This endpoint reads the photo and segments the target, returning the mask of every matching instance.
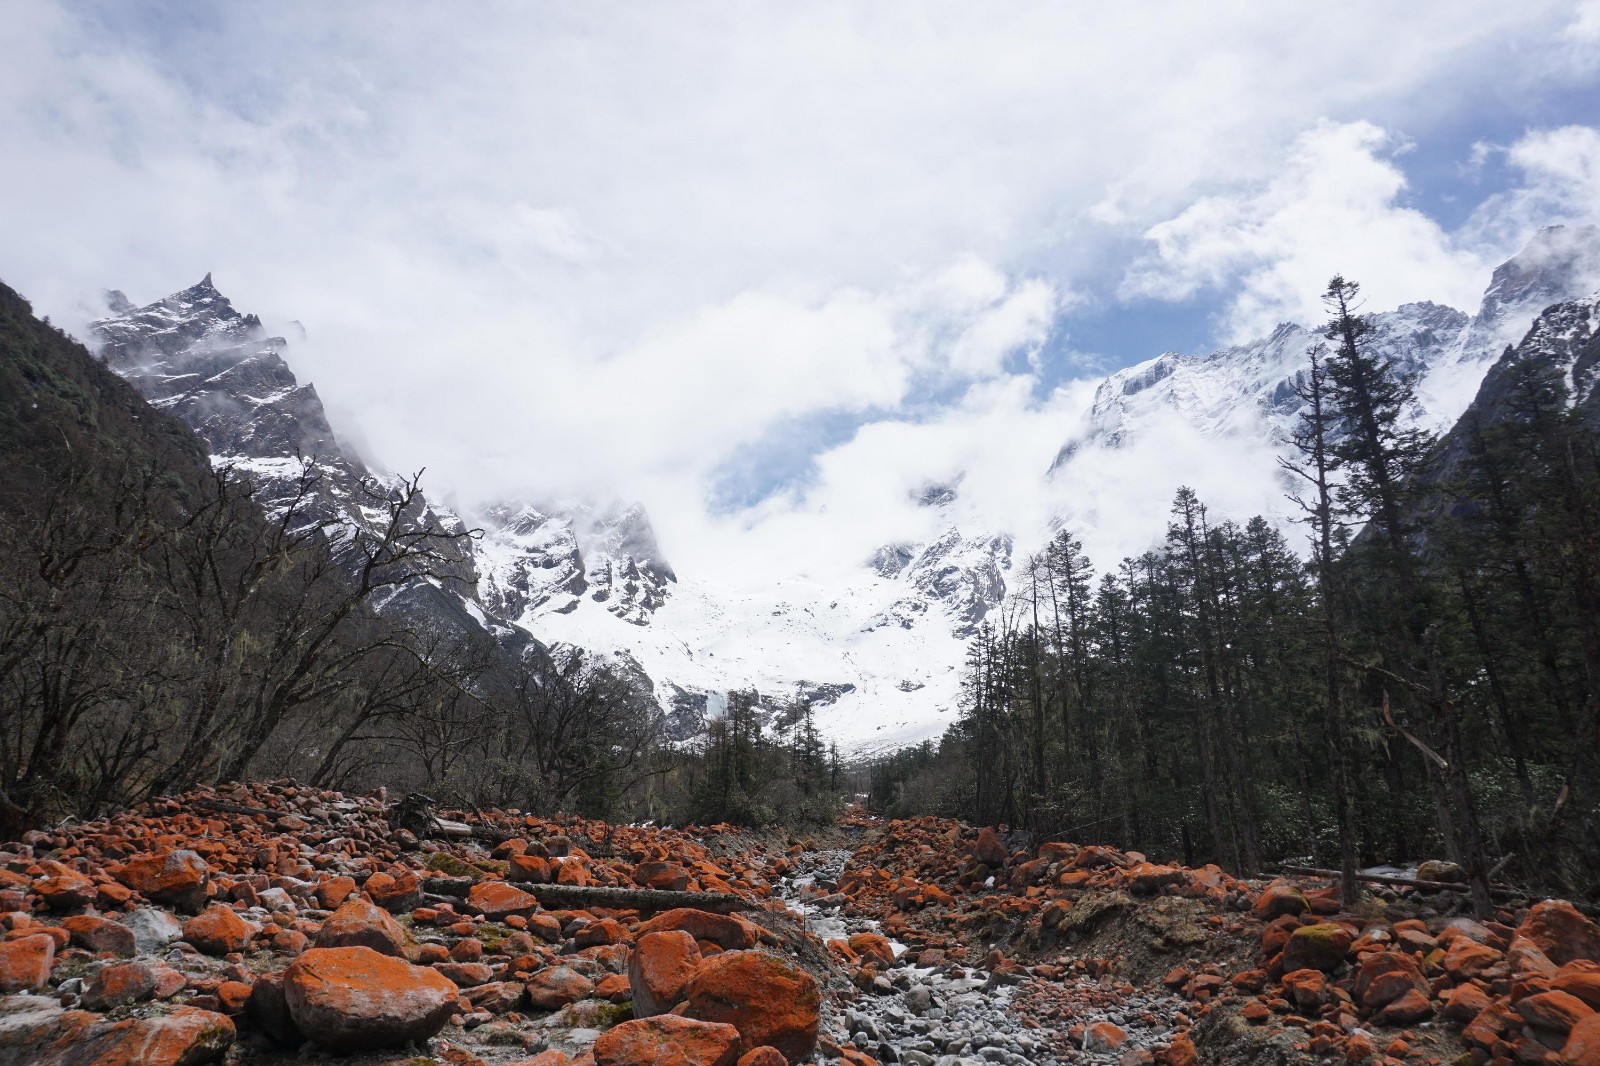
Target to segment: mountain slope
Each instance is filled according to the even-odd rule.
[[[879,750],[937,734],[951,721],[959,699],[958,673],[970,639],[1005,599],[1013,563],[1058,531],[1098,520],[1100,474],[1174,424],[1192,439],[1228,443],[1232,477],[1259,487],[1243,506],[1286,520],[1276,464],[1300,405],[1293,388],[1319,335],[1304,325],[1284,324],[1268,337],[1201,356],[1166,354],[1112,375],[1100,384],[1082,422],[1037,484],[1051,514],[1042,528],[1006,529],[967,507],[955,477],[918,496],[929,517],[926,540],[888,540],[851,574],[827,580],[776,571],[748,581],[717,573],[678,573],[638,504],[581,501],[500,501],[465,516],[482,538],[462,541],[449,581],[417,591],[431,602],[408,609],[469,619],[503,639],[574,645],[611,656],[651,689],[681,738],[694,734],[732,688],[758,688],[768,709],[799,695],[817,704],[819,726],[849,751]],[[122,304],[95,328],[110,364],[207,437],[215,456],[287,493],[314,452],[327,473],[326,513],[352,523],[368,521],[355,496],[369,472],[338,440],[312,387],[298,382],[284,360],[289,346],[231,307],[208,279],[143,309]],[[1588,293],[1600,275],[1600,230],[1547,229],[1493,273],[1476,314],[1423,302],[1374,316],[1376,344],[1419,382],[1421,424],[1443,431],[1461,414],[1503,348],[1521,337],[1544,306]],[[463,518],[425,501],[415,521],[460,530]],[[1133,485],[1143,507],[1166,508],[1157,486]]]

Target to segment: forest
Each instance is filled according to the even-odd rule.
[[[1191,489],[1177,491],[1159,547],[1099,572],[1067,531],[1019,567],[1005,608],[970,647],[961,720],[940,740],[887,759],[872,772],[872,804],[894,816],[936,811],[1085,842],[1101,842],[1253,875],[1285,860],[1352,873],[1358,866],[1440,859],[1457,864],[1481,911],[1487,908],[1491,869],[1547,891],[1592,895],[1600,883],[1596,758],[1600,695],[1600,452],[1591,413],[1572,403],[1569,381],[1544,351],[1508,349],[1463,420],[1440,440],[1407,426],[1415,385],[1367,347],[1358,286],[1337,276],[1327,288],[1325,340],[1298,381],[1301,414],[1284,471],[1304,539],[1298,546],[1259,516],[1242,523],[1212,514]]]

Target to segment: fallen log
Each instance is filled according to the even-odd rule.
[[[558,909],[581,909],[593,906],[644,912],[655,912],[684,908],[724,914],[739,911],[762,909],[760,904],[733,894],[690,891],[673,891],[652,889],[548,884],[518,884],[520,888],[535,896],[543,906]]]
[[[1385,875],[1357,873],[1355,879],[1362,882],[1423,889],[1433,891],[1450,891],[1465,892],[1469,890],[1467,882],[1445,882]],[[1290,873],[1339,879],[1343,876],[1339,870],[1301,866],[1281,865],[1280,870]],[[1507,888],[1492,888],[1491,891],[1505,898],[1512,898],[1526,895]]]
[[[327,822],[326,817],[299,810],[274,810],[265,808],[244,806],[202,797],[191,801],[192,805],[212,812],[254,817],[259,816],[275,819],[291,816],[310,822]]]

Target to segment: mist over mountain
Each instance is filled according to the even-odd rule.
[[[1199,355],[1163,354],[1101,380],[1051,463],[1041,464],[1033,491],[1044,502],[1039,525],[1016,529],[1000,514],[988,521],[967,502],[982,474],[931,468],[913,502],[931,533],[925,540],[888,539],[845,575],[817,576],[777,563],[753,580],[748,572],[676,568],[641,504],[617,501],[610,487],[595,484],[587,497],[441,506],[452,486],[429,485],[413,519],[422,528],[478,533],[456,541],[449,576],[423,593],[429,611],[468,618],[488,632],[597,651],[635,670],[680,732],[697,732],[730,689],[751,688],[777,701],[802,693],[817,705],[819,728],[853,752],[881,751],[936,735],[952,721],[960,699],[959,672],[970,638],[1005,605],[1018,561],[1061,529],[1079,532],[1103,567],[1146,545],[1096,532],[1130,528],[1165,508],[1171,489],[1162,478],[1142,477],[1150,448],[1169,448],[1175,434],[1205,461],[1224,463],[1239,492],[1223,506],[1237,518],[1260,513],[1285,526],[1291,516],[1277,459],[1286,453],[1310,350],[1324,341],[1312,324],[1285,323],[1260,340]],[[320,490],[322,513],[357,526],[370,522],[353,487],[374,470],[342,443],[315,390],[292,372],[293,344],[267,333],[256,315],[236,310],[208,276],[195,286],[138,308],[114,291],[92,332],[103,358],[156,405],[190,424],[210,445],[213,461],[261,481],[267,501],[290,491],[312,460],[327,474]],[[1543,229],[1487,279],[1480,305],[1470,311],[1418,302],[1371,315],[1373,348],[1418,382],[1416,425],[1442,433],[1463,413],[1490,367],[1548,305],[1589,295],[1600,278],[1600,233],[1593,227]]]

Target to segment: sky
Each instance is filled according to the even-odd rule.
[[[856,567],[875,543],[927,536],[928,516],[909,502],[927,484],[958,481],[970,522],[1043,529],[1052,507],[1039,482],[1105,373],[1171,350],[1199,353],[1321,315],[1316,295],[1335,271],[1361,280],[1374,311],[1425,298],[1473,310],[1491,270],[1541,226],[1600,214],[1600,0],[1290,3],[861,2],[500,4],[79,2],[12,0],[0,35],[0,277],[69,328],[82,329],[103,287],[147,303],[211,273],[236,306],[291,331],[294,370],[318,387],[337,429],[379,465],[411,472],[465,509],[499,499],[641,499],[678,570]],[[1132,468],[1097,472],[1107,486],[1139,478]]]

